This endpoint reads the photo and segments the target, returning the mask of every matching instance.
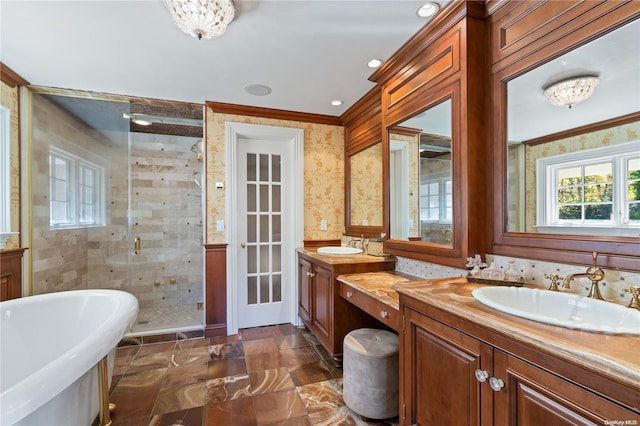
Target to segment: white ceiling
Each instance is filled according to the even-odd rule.
[[[212,101],[338,116],[374,86],[367,78],[374,72],[365,65],[370,58],[387,59],[427,22],[416,15],[416,10],[424,1],[399,0],[355,1],[317,0],[279,1],[273,0],[235,1],[237,12],[226,33],[217,39],[198,40],[180,31],[174,24],[162,1],[60,1],[0,0],[0,60],[34,85],[200,103]],[[244,86],[255,83],[269,85],[273,91],[269,96],[257,97],[245,93]],[[336,107],[329,103],[334,99],[342,100],[344,105]]]

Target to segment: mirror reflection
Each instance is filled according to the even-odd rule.
[[[450,246],[453,240],[452,178],[452,140],[451,100],[450,98],[389,129],[390,213],[390,239],[419,241]]]
[[[349,157],[350,165],[350,225],[373,226],[377,226],[381,227],[383,224],[383,188],[382,147],[382,143],[377,143]]]
[[[635,21],[512,80],[507,83],[507,110],[508,216],[507,231],[617,236],[640,236],[640,43],[640,21]],[[591,80],[575,83],[581,86],[572,89],[570,78],[586,76]],[[555,83],[566,92],[545,93]],[[568,99],[578,91],[583,99]],[[590,84],[594,91],[587,97]]]

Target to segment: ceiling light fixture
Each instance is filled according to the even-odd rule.
[[[184,32],[200,39],[204,38],[207,39],[218,37],[224,33],[228,25],[233,19],[235,15],[235,9],[231,0],[164,0],[165,5],[169,10],[176,25]]]
[[[433,2],[428,2],[421,6],[417,11],[417,15],[421,18],[427,18],[432,16],[436,14],[439,9],[439,5],[437,3]]]
[[[381,66],[382,64],[382,60],[375,58],[373,59],[371,59],[367,64],[368,67],[371,68],[377,68]]]
[[[574,105],[587,99],[593,94],[595,88],[600,81],[597,74],[586,74],[567,78],[547,85],[543,87],[543,94],[551,104],[559,106],[567,106],[570,108]]]
[[[335,106],[339,106],[342,105],[343,102],[340,100],[333,100],[332,102],[331,100],[331,105]]]

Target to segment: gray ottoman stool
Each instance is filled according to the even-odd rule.
[[[345,338],[343,344],[343,399],[348,407],[364,418],[379,419],[384,419],[397,416],[399,412],[399,340],[396,334],[382,330],[364,328],[350,332]]]

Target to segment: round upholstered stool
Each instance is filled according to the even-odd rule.
[[[399,340],[396,334],[382,330],[364,328],[350,332],[345,338],[343,344],[343,399],[348,407],[364,418],[379,419],[384,419],[397,416],[399,412],[399,354],[398,350]]]

